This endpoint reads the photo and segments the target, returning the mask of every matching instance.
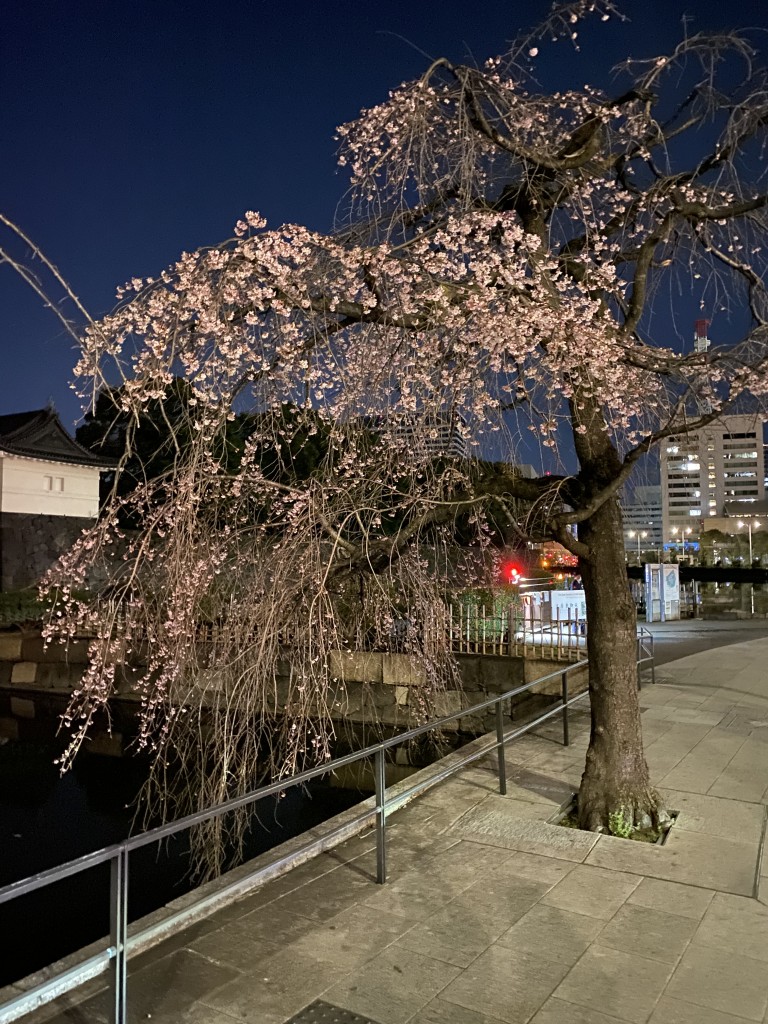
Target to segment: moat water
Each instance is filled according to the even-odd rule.
[[[71,772],[61,777],[54,762],[55,747],[42,744],[8,742],[0,748],[0,886],[48,869],[128,837],[133,819],[132,803],[143,780],[144,767],[135,760],[82,755]],[[0,986],[13,982],[109,933],[109,865],[103,865],[34,893],[0,905],[0,928],[4,951],[0,961]],[[310,828],[362,799],[360,794],[319,784],[304,792],[292,788],[280,801],[260,801],[258,819],[254,818],[247,843],[247,856],[252,857]],[[130,857],[129,917],[133,921],[190,890],[188,837],[184,834],[162,845],[156,844],[135,851]]]

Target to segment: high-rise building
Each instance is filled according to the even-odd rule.
[[[764,499],[766,491],[763,433],[763,421],[758,415],[727,415],[694,432],[666,438],[661,445],[661,468],[663,537],[665,543],[682,544],[688,539],[695,541],[707,527],[706,520],[725,515],[725,505],[740,504],[748,516],[750,505]],[[708,334],[709,321],[702,319],[695,322],[694,352],[706,353],[710,345]],[[703,397],[696,401],[696,414],[701,415],[711,413],[711,403]]]
[[[686,537],[694,541],[705,528],[707,518],[725,515],[725,504],[742,503],[747,514],[750,505],[765,498],[765,477],[762,419],[751,415],[736,415],[725,417],[694,432],[666,438],[661,444],[661,472],[663,535],[665,543]]]
[[[417,457],[437,457],[470,458],[466,422],[459,414],[416,414],[410,415],[399,413],[379,417],[369,420],[371,428],[375,431],[388,436],[390,442],[405,444],[410,452]]]
[[[660,484],[636,486],[630,496],[621,500],[625,549],[628,554],[660,549],[663,543],[661,492]]]

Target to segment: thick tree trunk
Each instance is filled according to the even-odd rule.
[[[637,677],[636,609],[629,589],[625,564],[621,513],[617,499],[609,499],[579,528],[579,539],[589,547],[590,555],[582,560],[581,572],[585,591],[588,625],[589,686],[592,718],[590,742],[578,799],[579,824],[584,829],[614,831],[628,825],[644,828],[656,827],[665,821],[666,816],[652,787],[643,750]]]

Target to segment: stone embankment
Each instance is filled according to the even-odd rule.
[[[545,658],[482,654],[456,654],[461,687],[427,695],[425,674],[417,659],[404,653],[333,652],[331,669],[336,689],[326,702],[343,729],[338,730],[349,746],[357,746],[371,738],[371,730],[394,732],[410,728],[428,718],[457,713],[491,697],[566,668],[565,664]],[[79,686],[88,662],[88,640],[82,637],[65,645],[45,645],[39,630],[12,629],[0,631],[0,737],[20,739],[49,737],[72,692]],[[89,744],[92,751],[120,756],[131,733],[137,698],[131,687],[129,670],[124,671],[113,706],[110,726],[97,724]],[[530,700],[560,694],[560,676],[515,699],[505,708],[507,722],[517,717]],[[482,734],[494,725],[493,712],[482,715],[461,717],[444,731],[457,737]],[[587,687],[585,669],[569,674],[569,688],[572,695]],[[287,693],[287,678],[278,677],[275,689],[278,710],[281,692]]]

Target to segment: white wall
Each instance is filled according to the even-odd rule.
[[[0,453],[0,511],[11,513],[38,514],[90,518],[97,517],[99,505],[99,472],[97,468],[21,458]]]

